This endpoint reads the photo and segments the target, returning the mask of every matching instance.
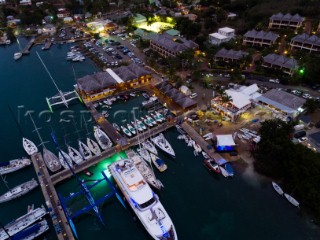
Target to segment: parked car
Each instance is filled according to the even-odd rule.
[[[279,79],[269,79],[269,82],[275,83],[279,84],[280,83]]]
[[[192,93],[190,96],[190,98],[195,98],[199,95],[196,93]]]
[[[306,136],[306,131],[300,131],[296,133],[295,132],[294,136],[297,140],[298,139]]]

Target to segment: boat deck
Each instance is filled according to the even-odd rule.
[[[56,234],[59,240],[73,240],[75,239],[67,222],[66,217],[59,203],[59,199],[57,195],[56,191],[44,162],[41,153],[37,153],[31,156],[31,157],[43,194],[46,201],[46,204],[49,210],[50,215],[52,219],[53,224],[56,231]]]

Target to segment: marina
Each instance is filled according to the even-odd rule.
[[[266,187],[265,181],[251,180],[258,184],[250,184],[240,173],[240,169],[235,168],[236,173],[232,182],[221,178],[217,181],[214,175],[210,175],[202,165],[203,156],[193,156],[193,151],[182,141],[176,141],[178,134],[174,127],[176,122],[166,122],[155,126],[139,136],[141,142],[151,136],[155,136],[162,132],[177,154],[175,159],[169,157],[159,151],[159,157],[165,161],[168,166],[167,170],[157,176],[165,186],[165,190],[159,194],[159,198],[173,222],[180,239],[213,239],[218,236],[225,239],[257,239],[268,224],[268,231],[264,239],[316,239],[316,233],[311,230],[310,224],[299,216],[286,201],[279,201],[271,186]],[[25,200],[29,202],[38,200],[44,203],[48,203],[48,210],[53,221],[53,225],[50,229],[47,239],[74,239],[70,228],[63,212],[60,208],[57,192],[69,196],[73,190],[75,181],[69,170],[64,169],[59,172],[50,174],[42,159],[40,153],[32,155],[35,173],[30,169],[21,170],[28,176],[37,176],[44,196],[45,200],[39,194]],[[147,240],[151,238],[141,226],[140,222],[135,221],[128,211],[124,211],[120,204],[105,205],[101,208],[106,227],[98,225],[95,218],[90,213],[76,220],[75,224],[78,230],[79,239],[90,239],[93,235],[98,239],[128,239]],[[87,179],[97,179],[101,171],[107,169],[106,162],[122,151],[138,144],[139,140],[137,136],[127,138],[115,131],[111,123],[103,118],[93,109],[94,113],[94,118],[114,143],[112,147],[103,151],[101,156],[96,156],[75,166],[74,171],[80,174],[87,169],[94,174],[90,177],[86,175]],[[207,148],[208,143],[188,124],[183,122],[181,126],[211,158],[221,157],[211,149]],[[41,93],[41,101],[29,99],[23,103],[33,106],[41,105],[36,110],[48,109],[43,98],[56,90],[52,88]],[[5,223],[14,217],[6,218],[15,207],[10,204],[5,208],[0,207],[1,213],[0,220]],[[21,138],[9,139],[10,146],[20,146],[19,154],[24,154],[21,144]],[[25,128],[29,128],[28,137],[33,140],[35,136],[32,132],[32,127],[28,120],[23,121]],[[65,63],[65,52],[60,49],[53,45],[51,49],[56,54],[62,51],[61,57]],[[8,159],[13,159],[11,151],[4,151]],[[246,230],[254,219],[254,230]],[[74,110],[84,110],[76,106],[69,106]],[[28,57],[33,58],[33,53],[22,61],[29,61]],[[7,127],[6,133],[12,132],[12,128]],[[44,131],[43,137],[48,138],[48,133]],[[286,223],[281,230],[277,226]],[[126,108],[134,107],[128,102]],[[44,82],[49,83],[39,78],[39,84]],[[19,100],[13,100],[15,104],[20,104]],[[48,148],[55,150],[49,142]],[[24,91],[32,91],[27,86]],[[261,204],[265,204],[265,208],[261,209]],[[64,67],[59,65],[59,72]],[[10,97],[2,90],[5,97]],[[66,78],[61,77],[62,81],[67,81]],[[74,79],[70,73],[69,79]],[[199,206],[194,211],[194,205]],[[40,63],[38,68],[42,69]],[[44,73],[43,78],[47,77]],[[99,193],[98,189],[95,194]],[[278,211],[281,207],[282,211]]]

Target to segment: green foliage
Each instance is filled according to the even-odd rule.
[[[290,136],[293,131],[293,123],[286,123],[277,119],[269,120],[262,123],[259,132],[261,136],[261,140],[257,145],[253,152],[256,159],[254,165],[257,171],[273,178],[282,179],[285,186],[285,190],[288,192],[295,190],[294,194],[297,198],[304,206],[308,206],[313,212],[318,221],[320,220],[320,208],[319,204],[320,198],[319,186],[320,180],[320,159],[319,155],[302,145],[292,143]]]

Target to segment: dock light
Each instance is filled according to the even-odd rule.
[[[299,70],[299,74],[302,75],[304,74],[305,70],[306,69],[302,68]]]

